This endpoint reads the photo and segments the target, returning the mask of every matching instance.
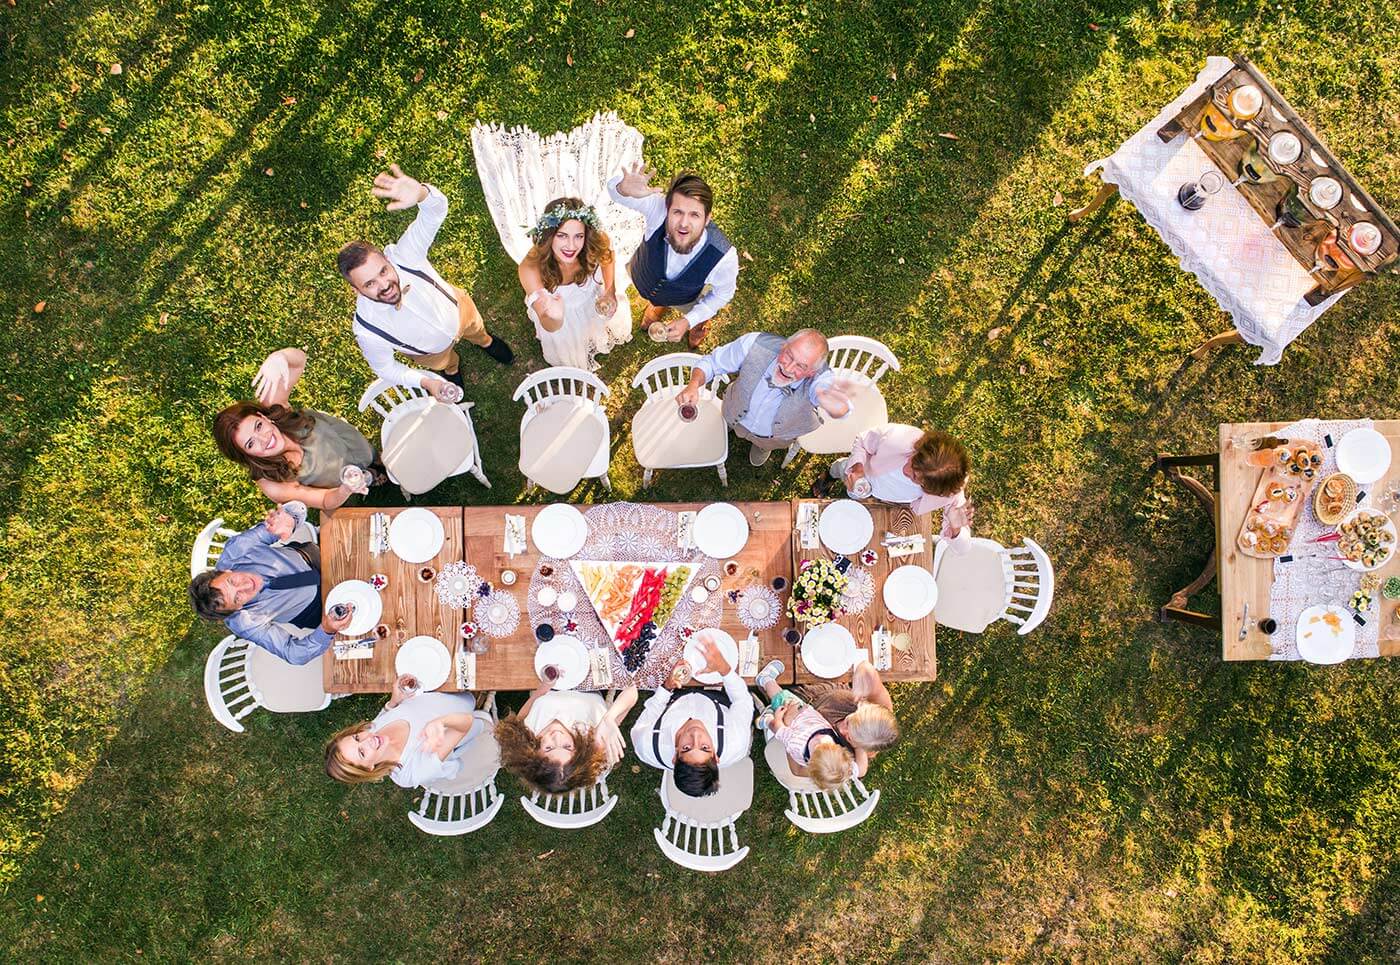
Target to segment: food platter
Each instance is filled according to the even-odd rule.
[[[1397,542],[1397,532],[1394,522],[1381,512],[1360,506],[1338,524],[1336,546],[1338,556],[1342,557],[1345,565],[1351,569],[1366,572],[1374,571],[1385,565],[1394,556]]]
[[[1344,472],[1337,472],[1325,478],[1319,483],[1314,492],[1313,504],[1314,514],[1320,523],[1330,526],[1334,526],[1355,509],[1358,488],[1355,480]]]
[[[1317,444],[1306,441],[1284,440],[1281,445],[1251,453],[1250,463],[1264,466],[1236,541],[1238,549],[1248,556],[1270,559],[1286,554],[1295,531],[1298,515],[1308,502],[1322,464],[1322,454]]]
[[[570,566],[610,640],[624,659],[624,665],[634,662],[639,664],[652,643],[684,597],[685,590],[700,569],[697,564],[682,562],[656,562],[572,560]]]

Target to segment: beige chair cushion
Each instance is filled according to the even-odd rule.
[[[499,770],[500,763],[499,748],[494,735],[494,723],[486,712],[476,712],[474,716],[473,730],[478,731],[465,748],[460,759],[462,766],[458,776],[451,780],[432,784],[429,789],[442,794],[457,794],[469,792],[483,783]]]
[[[247,676],[250,684],[259,694],[259,702],[269,711],[281,713],[294,713],[321,710],[327,702],[323,683],[323,661],[315,658],[306,664],[298,666],[290,664],[256,644],[251,644],[248,651]]]
[[[406,494],[416,495],[428,492],[452,475],[463,463],[474,455],[472,432],[462,411],[455,406],[434,401],[400,416],[391,424],[384,439],[383,463]]]
[[[519,469],[528,479],[550,491],[561,494],[570,492],[588,472],[601,448],[606,446],[609,431],[606,417],[592,402],[582,399],[562,399],[546,406],[527,421],[521,428]]]
[[[966,553],[958,553],[951,549],[942,558],[936,578],[938,594],[934,615],[937,624],[969,632],[979,633],[1001,616],[1005,608],[1007,587],[1001,556],[994,548],[974,541]]]
[[[809,778],[793,774],[785,745],[782,741],[770,737],[766,742],[764,756],[774,776],[782,786],[791,791],[800,792],[819,792],[820,788]]]
[[[823,426],[799,438],[801,450],[815,454],[849,454],[857,435],[867,430],[889,423],[887,405],[877,385],[864,377],[838,372],[838,378],[848,378],[852,384],[850,399],[851,411],[842,420],[829,420],[819,411],[819,417],[824,419]]]
[[[692,797],[680,791],[674,783],[674,772],[666,768],[663,780],[663,793],[665,802],[672,811],[700,823],[717,823],[746,810],[752,805],[753,791],[753,764],[751,758],[745,758],[719,771],[719,788],[714,794],[700,798]]]
[[[644,468],[656,469],[711,466],[720,464],[727,458],[728,431],[723,419],[720,400],[712,397],[699,402],[697,418],[689,424],[680,419],[678,406],[674,399],[678,390],[659,393],[647,399],[632,421],[633,446],[638,463]]]

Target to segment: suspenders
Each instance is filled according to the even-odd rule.
[[[666,713],[677,700],[689,694],[698,693],[710,699],[716,706],[717,725],[716,744],[716,758],[723,756],[725,720],[723,709],[731,706],[727,693],[723,691],[699,690],[677,690],[672,693],[666,706],[658,716],[652,732],[652,742],[654,754],[659,765],[668,768],[660,751],[659,741],[662,723]]]
[[[354,320],[366,329],[386,341],[398,347],[407,354],[419,356],[430,354],[416,347],[397,338],[380,328],[374,325],[355,312]],[[449,292],[435,279],[429,273],[403,265],[396,265],[395,267],[428,281],[432,286],[451,301],[455,307],[458,303],[457,298]]]

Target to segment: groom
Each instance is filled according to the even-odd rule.
[[[337,255],[337,270],[357,294],[352,328],[363,355],[377,376],[405,386],[420,386],[443,402],[456,399],[447,382],[462,386],[457,345],[460,339],[473,343],[499,364],[508,365],[514,360],[509,345],[488,333],[481,315],[468,293],[448,283],[428,261],[428,252],[447,213],[448,201],[441,192],[408,176],[395,164],[375,178],[372,194],[385,201],[390,212],[416,206],[419,214],[398,241],[382,250],[363,240],[351,241]],[[417,366],[404,365],[394,355],[404,355]]]
[[[644,214],[646,236],[629,264],[629,275],[640,297],[648,303],[641,320],[644,329],[663,319],[672,307],[682,315],[667,324],[667,340],[675,342],[688,332],[689,346],[698,347],[705,336],[710,319],[734,297],[739,266],[737,252],[710,216],[714,197],[708,184],[696,174],[683,172],[674,177],[664,195],[650,183],[655,171],[637,162],[611,179],[607,186],[613,201]]]

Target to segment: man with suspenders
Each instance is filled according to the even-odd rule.
[[[428,260],[428,251],[449,209],[443,193],[404,174],[396,164],[376,177],[372,191],[392,212],[416,205],[419,214],[397,242],[382,251],[365,241],[351,241],[340,250],[336,263],[341,274],[357,293],[353,330],[363,355],[376,374],[395,383],[427,389],[442,401],[453,401],[458,397],[447,384],[462,385],[456,346],[460,339],[474,343],[498,363],[510,365],[514,355],[505,341],[488,334],[481,316],[469,294],[445,281]],[[417,367],[404,364],[394,354],[406,355]]]
[[[720,770],[750,755],[754,706],[745,683],[712,641],[703,638],[698,645],[707,662],[702,671],[723,674],[723,691],[658,689],[646,702],[631,732],[631,741],[639,760],[660,769],[673,769],[677,789],[693,797],[704,797],[718,791]]]

